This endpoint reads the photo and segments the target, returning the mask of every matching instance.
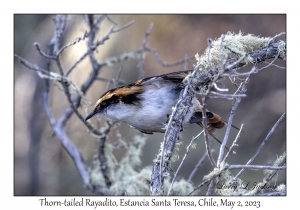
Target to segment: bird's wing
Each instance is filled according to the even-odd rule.
[[[138,85],[142,85],[146,84],[150,82],[162,80],[169,80],[176,83],[181,83],[182,81],[192,70],[185,70],[187,71],[183,71],[173,72],[157,76],[148,77],[137,81],[135,84]]]

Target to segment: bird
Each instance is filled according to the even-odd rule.
[[[155,132],[165,133],[165,127],[168,122],[169,117],[172,112],[172,107],[174,107],[179,99],[181,90],[184,88],[183,79],[193,70],[186,70],[184,71],[173,72],[156,76],[148,77],[137,81],[137,82],[122,86],[109,90],[103,94],[95,104],[93,111],[86,116],[85,121],[90,119],[97,114],[99,114],[112,121],[121,121],[126,123],[132,127],[146,134],[152,134]],[[189,110],[184,120],[183,124],[184,126],[195,123],[203,128],[202,119],[202,106],[195,95],[192,100],[192,106]],[[217,114],[206,110],[207,120],[207,132],[220,143],[221,143],[214,135],[215,129],[221,129],[227,123]]]

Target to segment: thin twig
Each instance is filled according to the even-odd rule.
[[[277,59],[279,55],[277,55],[269,64],[259,69],[258,70],[257,68],[255,73],[259,73],[258,72],[271,66],[272,64],[273,66],[273,64]]]
[[[196,172],[201,164],[207,156],[208,155],[207,150],[203,155],[198,162],[189,176],[188,180],[186,181],[189,182],[190,182]]]
[[[256,152],[250,159],[246,164],[247,165],[251,163],[260,152],[266,143],[269,138],[275,130],[278,125],[285,116],[285,114],[284,112],[274,125],[267,135],[265,139],[264,139],[259,147]],[[241,174],[244,170],[243,168],[234,178],[234,180],[238,180],[237,179]]]
[[[206,97],[203,97],[202,102],[202,107],[203,105],[202,112],[202,121],[204,133],[204,137],[205,141],[206,149],[207,150],[209,159],[213,167],[216,167],[217,166],[215,160],[213,159],[210,147],[210,143],[208,139],[207,123],[206,108]]]
[[[66,27],[67,19],[67,15],[63,15],[59,16],[58,15],[54,15],[52,19],[54,23],[55,29],[55,36],[53,38],[55,39],[54,43],[54,47],[53,51],[54,55],[56,55],[60,46],[60,42],[61,42],[62,35]]]
[[[187,147],[187,150],[184,156],[181,161],[181,162],[176,171],[174,176],[173,177],[171,184],[169,188],[167,196],[168,195],[169,195],[171,191],[173,185],[179,171],[186,157],[190,151],[190,148],[195,141],[195,140],[199,138],[199,136],[205,131],[201,131],[203,132],[200,132],[197,136],[192,139],[190,143]]]
[[[241,100],[241,97],[236,97],[238,98],[235,98],[234,104],[233,104],[229,118],[227,122],[227,126],[224,138],[221,145],[219,154],[217,162],[217,167],[220,167],[220,165],[223,160],[224,153],[225,151],[225,147],[227,143],[230,130],[231,130],[231,128],[233,117]],[[242,94],[246,92],[246,87],[250,80],[250,76],[249,75],[243,84],[239,92],[241,94]]]
[[[132,25],[135,21],[133,20],[131,21],[119,28],[115,30],[113,30],[113,33],[116,33],[121,31],[127,28]]]
[[[35,42],[34,45],[39,53],[40,53],[40,55],[46,58],[52,59],[56,59],[56,57],[55,56],[51,56],[47,54],[41,50],[40,45],[39,43]]]
[[[275,166],[259,165],[230,165],[228,168],[228,170],[237,169],[262,169],[266,170],[264,169],[271,170],[285,170],[286,168],[286,166]]]
[[[148,40],[149,37],[154,24],[152,23],[151,23],[148,28],[143,41],[141,51],[143,52],[140,55],[139,61],[137,66],[138,66],[139,71],[139,75],[138,78],[140,79],[144,78],[143,62],[144,62],[145,51]]]
[[[64,89],[65,95],[66,95],[71,108],[72,108],[75,113],[84,125],[95,134],[101,136],[103,135],[102,132],[101,132],[95,128],[89,123],[86,120],[85,122],[85,118],[81,115],[77,109],[77,108],[73,103],[72,98],[71,100],[71,95],[69,91],[68,87],[66,83],[63,82],[61,83]],[[60,73],[62,77],[63,71],[62,66],[59,59],[57,59],[56,62],[57,65]]]
[[[59,56],[63,51],[69,47],[78,43],[88,37],[90,35],[86,32],[88,31],[85,31],[82,37],[79,37],[77,38],[73,41],[69,43],[68,43],[59,49],[56,55]],[[68,76],[68,73],[65,75]]]
[[[223,161],[225,162],[227,158],[229,155],[230,154],[231,154],[233,147],[238,146],[236,143],[238,140],[242,131],[243,125],[244,124],[242,124],[239,130],[237,135],[236,136],[236,137],[231,146],[229,149],[229,150],[225,156]]]
[[[105,145],[107,137],[107,135],[110,131],[112,127],[112,123],[111,125],[107,120],[107,127],[105,131],[103,132],[104,134],[99,140],[98,157],[100,164],[100,168],[105,181],[106,187],[109,189],[112,183],[108,174],[108,171],[107,158],[105,154]]]
[[[243,73],[239,73],[235,72],[235,73],[224,74],[224,76],[233,77],[237,77],[248,76],[254,73],[257,73],[258,71],[256,66],[253,66],[250,71]]]
[[[186,63],[184,62],[188,62],[196,58],[193,56],[191,56],[187,59],[185,58],[179,61],[172,63],[167,63],[162,60],[159,55],[159,54],[156,49],[153,49],[148,47],[144,49],[147,51],[153,53],[153,54],[157,61],[162,67],[166,67],[167,68],[176,66]]]
[[[213,83],[214,88],[219,91],[222,92],[226,92],[229,90],[226,88],[219,88],[216,83]]]
[[[111,19],[108,15],[105,15],[108,20],[114,25],[119,25]]]
[[[226,67],[225,71],[235,68],[237,66],[239,65],[237,64],[240,64],[242,60],[243,62],[244,58],[248,55],[246,54],[245,54],[238,59],[238,60],[231,64]]]
[[[110,79],[106,78],[98,77],[94,79],[97,80],[104,82],[111,82],[115,84],[116,85],[124,85],[125,83],[125,81],[123,80],[119,80],[111,78]]]
[[[83,60],[94,51],[96,50],[98,46],[102,45],[109,39],[111,34],[116,33],[128,27],[133,24],[134,21],[132,21],[128,23],[120,28],[116,30],[114,30],[114,26],[111,27],[108,32],[103,38],[92,45],[90,46],[89,47],[88,51],[81,56],[73,65],[67,72],[66,75],[68,75],[76,68],[78,64],[82,62],[82,60]],[[89,33],[89,37],[92,36],[89,40],[94,40],[94,36],[96,36],[92,33]]]
[[[284,69],[285,71],[286,67],[283,67],[275,64],[271,64],[270,62],[263,61],[265,62],[263,63],[270,64],[273,66],[274,66],[280,69]]]
[[[227,94],[219,93],[214,91],[210,91],[210,93],[218,96],[226,98],[226,97],[230,98],[241,97],[245,97],[248,95],[244,94]],[[210,98],[210,95],[209,96]]]
[[[73,160],[78,171],[82,179],[85,186],[90,189],[93,189],[89,182],[89,174],[87,170],[84,162],[84,158],[82,156],[80,152],[70,139],[69,139],[64,131],[61,127],[60,124],[57,124],[55,119],[53,115],[48,101],[49,93],[49,80],[45,80],[45,90],[43,93],[43,101],[44,109],[55,134],[58,138],[62,144],[64,148]],[[52,55],[53,53],[54,43],[50,43],[49,47],[49,51]],[[49,75],[50,69],[50,61],[48,61],[46,73],[48,72]],[[101,191],[101,187],[99,187],[98,189],[99,193]]]
[[[266,46],[269,46],[272,41],[273,41],[280,36],[287,34],[284,32],[282,32],[278,34],[273,37],[267,42]]]

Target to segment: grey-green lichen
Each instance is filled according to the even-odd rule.
[[[256,50],[263,48],[268,42],[272,38],[268,37],[259,37],[252,34],[244,35],[240,31],[237,35],[233,32],[227,32],[223,41],[221,37],[217,39],[212,42],[209,55],[209,49],[207,48],[205,52],[202,56],[196,55],[197,65],[200,65],[202,71],[203,70],[208,68],[210,63],[213,67],[217,67],[221,65],[226,57],[227,56],[232,59],[239,59],[247,53]],[[252,62],[252,57],[246,56],[243,61],[247,64]]]
[[[278,158],[274,161],[273,166],[275,166],[275,167],[284,165],[286,161],[286,153],[284,152],[281,156],[277,157]],[[274,172],[274,170],[264,170],[265,175],[268,176]]]
[[[140,166],[141,162],[142,149],[146,142],[146,137],[139,136],[135,136],[133,141],[128,147],[126,153],[119,163],[115,159],[112,152],[114,147],[109,143],[105,144],[105,152],[107,159],[107,170],[108,176],[112,184],[110,188],[105,190],[107,195],[121,195],[125,193],[125,190],[129,195],[129,191],[134,195],[138,195],[142,193],[143,189],[149,193],[149,182],[151,171],[150,169],[148,177],[148,169],[138,170],[138,166]],[[96,156],[89,171],[90,173],[90,183],[95,186],[103,186],[103,183],[105,183],[103,175],[101,170],[99,161]]]
[[[223,195],[227,196],[232,195],[243,195],[249,191],[245,186],[245,182],[244,182],[240,179],[235,180],[234,177],[228,169],[227,171],[228,164],[224,163],[221,163],[220,168],[214,168],[214,170],[204,177],[204,181],[212,178],[215,177],[215,193],[219,195]]]
[[[279,57],[281,57],[284,61],[286,58],[286,42],[281,40],[279,42],[278,49],[278,53]]]

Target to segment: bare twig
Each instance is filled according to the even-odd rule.
[[[85,31],[82,37],[79,37],[77,38],[73,41],[69,43],[68,43],[59,49],[56,55],[59,56],[63,51],[69,47],[78,43],[88,37],[90,35],[86,32],[88,31]],[[68,73],[65,75],[68,76]]]
[[[229,118],[227,122],[227,126],[224,138],[221,145],[219,154],[217,163],[217,167],[220,167],[220,165],[223,160],[224,150],[225,152],[225,147],[227,143],[229,134],[231,128],[233,117],[241,100],[241,97],[238,97],[233,100],[235,100],[233,105],[231,111]],[[239,91],[240,94],[244,94],[246,91],[246,87],[250,80],[250,76],[249,75],[243,84]]]
[[[219,88],[216,83],[213,83],[214,88],[219,91],[222,92],[226,92],[229,90],[226,88]]]
[[[274,166],[258,165],[230,165],[228,168],[229,170],[234,169],[241,169],[239,168],[246,169],[262,169],[266,170],[264,169],[271,170],[285,170],[286,168],[286,166]]]
[[[210,91],[210,95],[211,94],[224,98],[233,99],[237,97],[245,97],[248,95],[244,94],[227,94],[219,93],[214,91]],[[211,95],[208,96],[211,97]]]
[[[269,138],[275,130],[278,125],[285,116],[285,113],[281,115],[281,116],[274,125],[267,135],[265,139],[264,139],[259,147],[256,152],[250,159],[246,164],[247,165],[251,163],[260,152]],[[243,168],[234,178],[234,180],[238,180],[237,179],[241,174],[244,170]]]
[[[224,158],[223,162],[224,161],[225,163],[225,161],[229,155],[230,154],[231,154],[233,147],[238,146],[236,143],[238,140],[242,131],[243,125],[244,124],[242,124],[237,135],[236,136],[236,137],[231,146],[229,149],[229,150]]]
[[[169,195],[171,191],[173,185],[179,171],[186,157],[190,151],[190,147],[192,146],[196,139],[200,138],[199,137],[203,132],[204,131],[200,132],[197,136],[192,139],[190,143],[187,147],[187,150],[183,158],[182,159],[182,160],[176,171],[174,176],[173,177],[171,184],[169,188],[167,196],[168,195]]]
[[[207,123],[206,106],[206,97],[203,97],[202,102],[202,107],[203,105],[202,112],[202,121],[204,133],[205,142],[206,148],[208,155],[210,161],[213,167],[216,167],[216,163],[212,156],[210,145],[210,143],[208,139]]]
[[[112,123],[111,125],[107,120],[107,127],[105,131],[103,132],[104,134],[99,140],[98,157],[100,164],[100,168],[105,181],[106,187],[109,189],[112,183],[108,174],[107,168],[108,170],[107,159],[105,153],[105,145],[107,137],[107,135],[110,131],[112,127]]]
[[[284,32],[282,32],[278,34],[271,38],[266,45],[267,46],[269,46],[271,42],[272,42],[277,38],[280,36],[287,34]]]
[[[272,64],[271,65],[276,67],[280,69],[286,69],[286,67],[284,67],[274,64],[264,61],[264,63],[268,64]]]
[[[111,19],[108,15],[105,15],[108,20],[114,25],[119,25]]]
[[[40,55],[46,58],[52,59],[56,59],[56,57],[55,56],[51,56],[47,54],[41,50],[40,45],[39,43],[35,42],[34,45],[39,53],[40,53]]]
[[[67,71],[66,75],[68,75],[76,68],[78,64],[82,62],[82,60],[83,60],[94,51],[96,50],[98,46],[102,45],[109,39],[111,34],[116,33],[128,27],[134,23],[134,21],[132,21],[128,23],[120,28],[116,30],[114,30],[114,26],[112,26],[106,35],[99,41],[98,41],[94,44],[90,46],[88,51],[81,56],[80,59],[75,62],[72,67],[68,70]],[[94,40],[94,36],[93,36],[88,40]],[[91,34],[91,32],[89,35],[90,38]]]
[[[131,21],[119,28],[115,30],[113,30],[113,33],[116,33],[121,31],[127,28],[132,25],[135,21],[133,20]]]
[[[145,51],[149,36],[154,24],[152,22],[149,26],[145,35],[145,37],[143,41],[141,51],[143,52],[140,55],[139,61],[138,64],[139,74],[138,78],[141,79],[145,76],[144,75],[143,65],[145,53],[144,53]]]
[[[111,78],[111,79],[99,77],[98,77],[94,79],[99,81],[106,82],[111,82],[115,84],[116,85],[124,85],[125,83],[125,81],[123,80],[119,80]]]
[[[271,66],[272,64],[273,66],[273,64],[277,59],[279,55],[277,55],[269,64],[259,69],[256,69],[256,72],[254,73],[256,73]]]
[[[157,61],[162,67],[166,67],[167,68],[176,66],[186,63],[184,62],[188,62],[196,58],[193,57],[195,56],[191,56],[186,59],[187,58],[182,59],[182,60],[172,63],[167,63],[163,61],[160,57],[158,52],[156,51],[158,50],[156,50],[148,47],[144,49],[147,51],[153,53],[153,54],[155,57]]]
[[[207,150],[200,159],[194,168],[189,177],[187,181],[190,182],[196,172],[201,164],[207,156],[208,155]]]
[[[48,101],[49,91],[49,80],[45,80],[45,90],[43,94],[43,101],[44,109],[55,134],[58,137],[62,144],[64,148],[73,160],[78,171],[82,179],[85,186],[90,189],[93,189],[89,182],[89,174],[87,170],[84,162],[84,158],[82,156],[80,152],[77,148],[67,136],[63,129],[62,129],[60,124],[56,123],[56,121],[53,115]],[[54,43],[49,44],[49,51],[52,55],[53,53]],[[47,70],[45,70],[49,75],[50,69],[50,61],[48,61],[47,66]],[[101,187],[99,187],[98,191],[100,192],[101,191]]]
[[[54,23],[55,29],[55,35],[53,37],[55,41],[54,40],[54,45],[53,54],[56,55],[60,46],[60,42],[62,37],[62,35],[66,27],[67,21],[67,15],[63,15],[59,16],[58,15],[54,15],[52,19]]]

